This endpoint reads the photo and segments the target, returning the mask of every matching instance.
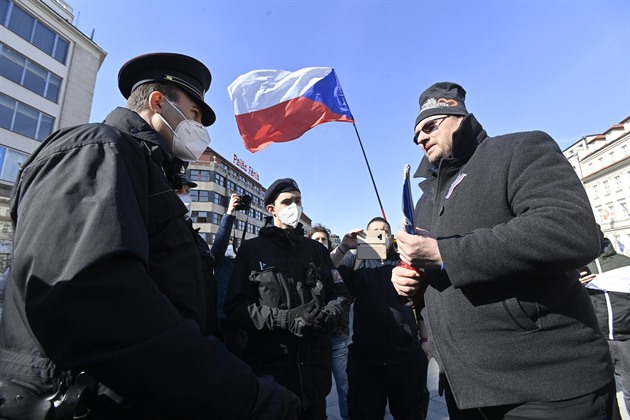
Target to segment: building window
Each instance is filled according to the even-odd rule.
[[[225,184],[226,180],[224,176],[220,175],[220,174],[215,172],[215,183],[220,186],[225,186]]]
[[[608,207],[609,220],[607,221],[615,221],[616,219],[615,209],[613,205],[612,205]]]
[[[623,145],[622,147],[621,145],[622,152],[624,156],[628,156],[628,147],[627,145]]]
[[[630,214],[628,210],[627,204],[625,202],[621,202],[620,205],[621,206],[623,215],[625,219],[630,218]]]
[[[193,211],[191,217],[193,222],[196,223],[207,223],[208,221],[208,213],[205,211]]]
[[[227,180],[226,187],[229,193],[237,191],[236,190],[236,185],[233,181],[229,180]]]
[[[599,194],[598,185],[593,185],[592,187],[594,199],[598,199],[599,198]]]
[[[190,178],[192,181],[209,182],[210,180],[210,171],[204,170],[197,170],[191,169],[190,172]]]
[[[211,212],[211,223],[216,225],[220,225],[221,217],[222,216],[214,212]]]
[[[58,61],[65,64],[69,45],[69,42],[53,31],[41,22],[33,17],[12,1],[2,0],[0,7],[0,13],[3,19],[1,23],[16,34],[54,58]]]
[[[243,231],[245,228],[245,221],[241,220],[236,220],[235,223],[235,228],[238,230]]]
[[[598,159],[599,167],[600,169],[604,167],[603,157],[601,157]]]
[[[617,191],[621,191],[623,187],[620,174],[614,177],[616,188]]]
[[[219,205],[224,206],[225,200],[225,199],[222,195],[215,192],[213,192],[212,197],[212,202]]]
[[[0,146],[0,179],[11,182],[15,181],[20,168],[22,163],[25,161],[28,156],[27,154],[10,149]]]
[[[604,186],[604,195],[610,195],[610,188],[608,180],[607,180],[603,182]]]
[[[61,78],[57,76],[0,43],[0,75],[56,103],[58,98],[61,82]]]
[[[615,154],[614,150],[609,153],[611,165],[612,164],[615,162]]]
[[[7,96],[0,94],[0,127],[7,129],[39,141],[45,139],[52,131],[54,119],[50,116]]]
[[[197,190],[193,189],[191,190],[190,191],[190,195],[193,202],[208,202],[209,200],[209,191],[205,190]]]

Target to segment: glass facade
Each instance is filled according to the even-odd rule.
[[[14,182],[16,178],[21,165],[26,159],[28,155],[24,153],[20,152],[0,146],[0,179],[4,181]]]
[[[69,47],[69,42],[51,29],[10,0],[0,0],[0,23],[19,36],[46,53],[58,61],[65,64]]]
[[[39,95],[57,103],[61,82],[61,78],[23,56],[12,50],[0,42],[0,76],[4,77],[22,86]]]
[[[52,131],[54,118],[40,111],[12,98],[0,93],[0,127],[23,135],[42,142]]]

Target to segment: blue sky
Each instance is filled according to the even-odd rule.
[[[361,137],[387,217],[394,231],[399,230],[403,166],[408,162],[415,171],[423,152],[411,142],[420,92],[437,81],[455,81],[468,90],[466,105],[491,136],[515,131],[542,130],[548,132],[564,150],[585,135],[601,133],[630,115],[630,1],[507,0],[493,1],[464,0],[304,1],[253,1],[67,0],[74,10],[76,25],[87,35],[94,31],[94,41],[108,53],[97,79],[91,121],[101,121],[113,107],[125,105],[116,85],[119,67],[131,57],[148,52],[177,52],[192,55],[208,65],[214,78],[206,99],[217,114],[217,122],[209,128],[213,149],[228,158],[236,154],[259,173],[262,185],[267,186],[278,178],[293,177],[301,187],[306,215],[341,235],[354,227],[363,227],[372,217],[380,215],[380,209],[353,126],[348,123],[327,123],[314,128],[295,141],[270,146],[252,155],[243,147],[226,87],[239,75],[255,69],[279,69],[293,71],[303,67],[330,66],[336,70]],[[416,183],[412,181],[414,200],[421,194]]]

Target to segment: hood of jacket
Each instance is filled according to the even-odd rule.
[[[284,243],[288,245],[299,243],[304,237],[304,229],[302,223],[300,223],[294,228],[283,229],[273,225],[273,220],[272,216],[267,216],[265,219],[265,226],[260,230],[259,235],[263,236],[280,243]]]

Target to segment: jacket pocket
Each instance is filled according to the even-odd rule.
[[[504,294],[502,302],[503,307],[507,315],[518,329],[528,332],[537,330],[540,327],[538,322],[540,313],[538,305],[536,302],[530,302],[521,300],[516,296],[505,296]]]
[[[286,286],[286,282],[283,281],[283,276],[276,267],[268,267],[263,270],[253,272],[250,279],[257,284],[259,299],[259,304],[271,307],[276,307],[282,309],[289,309]]]

